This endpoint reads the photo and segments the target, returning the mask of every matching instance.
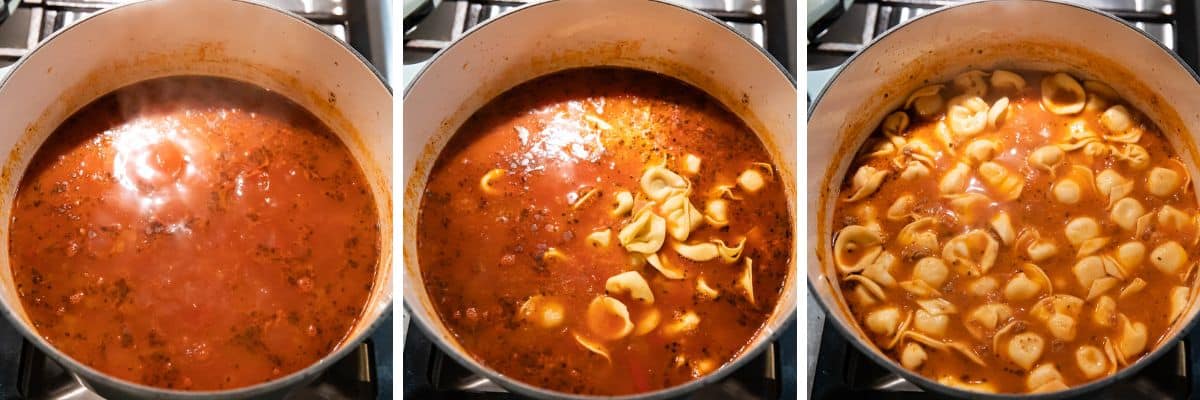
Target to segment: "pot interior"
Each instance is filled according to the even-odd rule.
[[[490,99],[522,82],[554,72],[577,67],[612,66],[635,68],[671,76],[707,92],[738,116],[758,134],[780,171],[790,202],[791,213],[795,215],[794,197],[796,88],[790,78],[762,51],[720,23],[696,11],[657,1],[623,0],[616,1],[576,0],[532,4],[477,27],[431,61],[406,91],[406,116],[423,116],[404,118],[404,237],[416,237],[417,221],[429,171],[440,152],[462,123]],[[464,351],[438,318],[426,291],[417,257],[415,241],[404,242],[405,303],[413,316],[435,342],[477,371],[530,395],[551,396],[548,392],[504,378],[477,363]],[[758,349],[793,316],[796,298],[795,273],[789,275],[773,314],[746,349]],[[698,379],[704,383],[723,373],[717,372]]]
[[[392,296],[392,166],[391,93],[380,77],[355,53],[302,18],[258,4],[243,1],[207,2],[160,0],[127,5],[106,10],[61,31],[16,64],[0,87],[0,120],[7,121],[0,129],[0,154],[6,155],[0,177],[0,221],[8,225],[18,183],[36,150],[65,118],[98,97],[129,84],[159,77],[182,75],[207,75],[241,80],[281,94],[311,112],[334,131],[350,150],[369,181],[380,219],[381,251],[371,295],[358,321],[334,353],[354,346],[390,308]],[[26,336],[61,360],[65,358],[34,333],[16,292],[7,255],[9,240],[7,228],[0,231],[0,301],[12,319],[27,328]],[[98,371],[75,364],[93,377],[103,377]],[[247,38],[288,37],[288,41],[266,40],[247,40]],[[328,355],[317,364],[330,362]],[[305,65],[304,71],[294,66]]]
[[[963,71],[996,69],[1058,71],[1107,83],[1123,98],[1155,122],[1184,161],[1191,176],[1197,176],[1196,134],[1186,128],[1200,123],[1200,87],[1191,70],[1146,35],[1112,17],[1073,5],[1050,2],[999,0],[942,9],[895,28],[852,58],[834,77],[811,109],[808,142],[808,203],[811,221],[808,236],[813,242],[808,271],[810,289],[835,323],[852,336],[849,340],[894,371],[922,385],[948,391],[946,387],[908,371],[882,353],[866,335],[844,302],[832,258],[832,214],[840,195],[839,190],[854,155],[887,114],[900,106],[913,90],[929,84],[948,81]],[[1163,337],[1163,343],[1171,343],[1194,322],[1198,309],[1194,293],[1187,310]],[[1166,349],[1154,348],[1135,365],[1118,371],[1118,375],[1143,365]],[[1075,388],[1093,388],[1106,379]]]

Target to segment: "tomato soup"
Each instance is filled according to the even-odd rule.
[[[330,353],[343,340],[362,313],[373,284],[380,252],[380,231],[377,207],[367,180],[346,146],[316,117],[280,95],[245,83],[213,77],[169,77],[138,83],[105,95],[70,116],[40,147],[21,179],[9,227],[11,268],[22,304],[37,333],[73,359],[114,377],[157,387],[190,390],[228,389],[256,384],[302,369]]]

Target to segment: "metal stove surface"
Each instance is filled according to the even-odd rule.
[[[350,399],[379,400],[393,398],[393,318],[387,315],[367,340],[330,368],[314,382],[293,392],[290,398],[332,400]],[[85,388],[76,378],[22,337],[6,319],[0,318],[0,399],[21,399],[88,400],[101,398]],[[301,15],[350,45],[380,71],[388,71],[385,52],[387,24],[383,7],[378,0],[258,0]],[[21,0],[13,13],[0,21],[0,78],[5,74],[5,67],[13,63],[50,34],[96,11],[132,0]],[[17,0],[0,0],[0,4],[17,4]]]
[[[872,361],[847,342],[834,328],[825,324],[825,315],[813,298],[809,296],[807,361],[809,374],[807,378],[810,397],[815,400],[838,399],[941,399],[945,397],[928,393]],[[895,26],[938,7],[963,2],[958,0],[915,0],[901,1],[879,0],[858,0],[842,15],[831,16],[833,23],[817,32],[809,32],[807,76],[809,103],[825,87],[838,67],[873,39]],[[1174,399],[1200,398],[1200,331],[1193,331],[1174,346],[1173,350],[1134,376],[1084,397],[1088,399],[1127,399],[1131,398]],[[1115,14],[1145,31],[1181,56],[1193,69],[1197,69],[1200,44],[1196,26],[1200,19],[1196,2],[1176,0],[1077,0],[1072,2],[1094,7]]]

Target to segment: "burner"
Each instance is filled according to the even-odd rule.
[[[505,389],[483,377],[473,373],[438,348],[415,326],[409,326],[404,348],[404,397],[435,400],[465,399],[488,400],[517,400],[525,397],[508,393]],[[798,372],[795,367],[797,330],[794,323],[788,325],[775,342],[770,343],[764,351],[741,368],[719,382],[705,386],[693,393],[679,398],[694,400],[740,400],[789,399],[796,398],[795,376]]]

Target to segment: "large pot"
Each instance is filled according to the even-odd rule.
[[[0,305],[3,314],[31,342],[81,378],[93,390],[108,398],[161,398],[198,399],[273,398],[311,380],[356,347],[384,316],[392,311],[392,218],[391,185],[392,178],[391,91],[376,71],[352,49],[301,17],[258,3],[242,1],[153,0],[106,9],[54,34],[13,65],[0,84],[0,152],[5,157],[0,175],[0,221],[7,227],[17,186],[25,168],[38,147],[66,117],[93,100],[122,86],[157,77],[183,74],[221,76],[253,83],[284,95],[312,112],[342,138],[365,172],[379,208],[382,251],[373,288],[365,310],[346,339],[335,350],[307,368],[269,382],[227,391],[179,391],[151,387],[117,379],[80,363],[51,346],[33,329],[18,297],[8,259],[8,229],[0,229]]]
[[[696,10],[662,1],[628,0],[565,0],[531,4],[477,26],[431,60],[405,91],[403,172],[405,189],[403,223],[404,247],[404,302],[414,321],[429,338],[462,365],[516,393],[542,398],[596,398],[550,391],[512,379],[474,360],[458,343],[439,318],[425,290],[415,242],[419,208],[431,165],[462,122],[490,99],[524,81],[559,70],[588,66],[623,66],[664,73],[701,88],[739,115],[761,138],[780,171],[790,199],[794,199],[796,89],[792,78],[767,54],[716,19]],[[715,372],[677,387],[622,398],[657,399],[677,396],[717,380],[744,364],[760,352],[793,316],[797,295],[795,274],[790,274],[774,312],[741,355]]]
[[[1192,176],[1197,176],[1196,133],[1186,128],[1200,125],[1200,85],[1194,72],[1170,51],[1138,29],[1109,14],[1081,6],[1045,0],[1035,1],[1000,0],[971,3],[939,9],[891,30],[846,62],[811,106],[808,133],[808,237],[812,245],[808,257],[809,289],[828,316],[827,320],[859,350],[878,363],[924,389],[955,396],[975,398],[1059,398],[1091,392],[1133,374],[1167,352],[1196,321],[1197,308],[1195,301],[1150,353],[1110,376],[1060,392],[1034,395],[987,395],[948,387],[903,368],[871,343],[844,303],[832,261],[832,214],[840,186],[855,152],[888,112],[899,106],[910,92],[928,82],[944,81],[967,69],[1019,69],[1062,70],[1110,84],[1120,95],[1156,122],[1185,161]]]

